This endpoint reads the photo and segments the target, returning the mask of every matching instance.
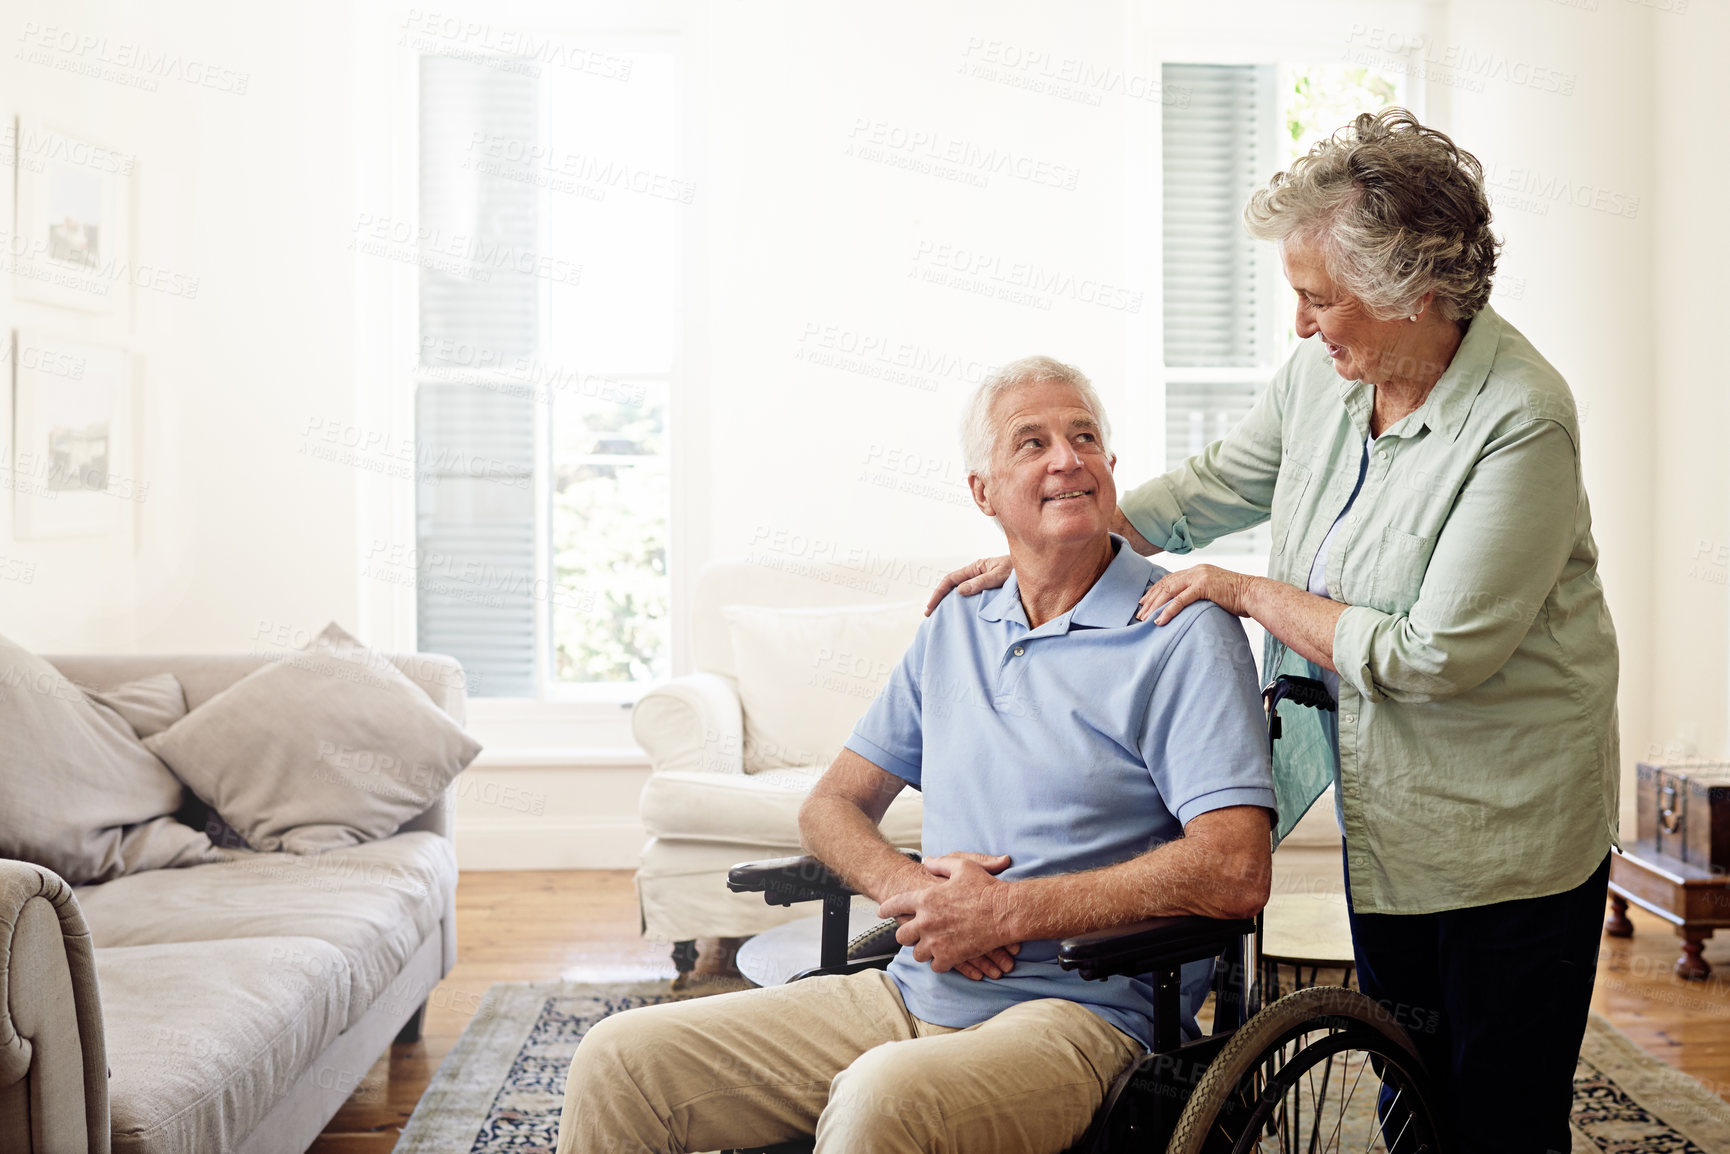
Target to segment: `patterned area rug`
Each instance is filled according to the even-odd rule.
[[[394,1150],[399,1154],[553,1154],[567,1064],[585,1030],[601,1018],[631,1007],[717,992],[706,988],[679,995],[669,993],[667,982],[606,985],[554,982],[495,984],[420,1101]],[[1730,1106],[1698,1082],[1651,1057],[1600,1016],[1592,1014],[1575,1079],[1573,1151],[1612,1154],[1730,1154]]]

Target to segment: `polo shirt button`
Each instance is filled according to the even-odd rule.
[[[1023,656],[1025,651],[1023,647],[1018,646],[1013,649],[1013,654],[1016,656]]]

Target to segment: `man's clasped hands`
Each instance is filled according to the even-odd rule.
[[[994,876],[1011,866],[1010,856],[959,851],[909,864],[902,887],[879,904],[878,916],[901,922],[895,938],[903,946],[914,946],[914,960],[929,963],[937,972],[956,971],[972,979],[999,978],[1010,971],[1021,946],[1009,926],[1013,885]]]

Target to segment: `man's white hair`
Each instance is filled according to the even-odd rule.
[[[992,412],[998,398],[1014,391],[1047,381],[1058,381],[1074,387],[1098,423],[1101,448],[1109,455],[1110,426],[1099,396],[1089,380],[1079,369],[1046,356],[1030,356],[1003,365],[986,378],[972,395],[963,416],[962,431],[964,462],[967,472],[988,479],[991,459],[999,430],[993,426]]]

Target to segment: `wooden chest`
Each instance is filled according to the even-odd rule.
[[[1694,763],[1672,766],[1638,763],[1637,768],[1637,839],[1664,854],[1710,870],[1730,872],[1730,763]]]

